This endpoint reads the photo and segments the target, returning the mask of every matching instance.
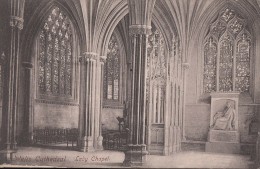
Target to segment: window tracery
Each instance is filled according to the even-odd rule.
[[[233,10],[228,8],[223,11],[219,13],[217,20],[210,25],[210,31],[205,40],[204,49],[204,68],[203,85],[204,87],[203,92],[208,93],[215,91],[229,92],[234,91],[245,92],[249,92],[250,82],[250,66],[251,36],[248,30],[247,32],[245,19],[244,19],[238,14]]]
[[[104,66],[104,86],[103,90],[104,94],[104,99],[113,100],[119,100],[119,95],[120,71],[120,57],[119,44],[116,36],[114,35],[116,34],[112,34],[108,46],[107,59]]]
[[[72,28],[70,19],[57,7],[54,7],[49,15],[40,31],[39,38],[39,45],[38,68],[38,85],[40,94],[43,94],[59,96],[72,96],[72,47],[73,43],[72,38]]]

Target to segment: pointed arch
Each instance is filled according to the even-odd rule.
[[[70,19],[72,23],[72,25],[78,38],[79,43],[79,47],[80,49],[84,48],[85,43],[85,34],[83,16],[80,5],[79,3],[73,1],[69,1],[65,0],[65,1],[52,0],[47,2],[39,1],[41,2],[33,1],[28,1],[25,7],[29,8],[27,11],[28,14],[25,14],[25,23],[23,36],[21,38],[22,46],[21,51],[22,57],[22,61],[25,62],[33,63],[34,58],[33,55],[33,44],[34,44],[38,34],[39,34],[39,29],[42,25],[48,16],[51,11],[51,9],[55,6],[59,7]],[[30,8],[26,6],[35,6],[35,8]]]
[[[257,12],[255,8],[250,4],[243,1],[236,3],[230,2],[226,2],[212,3],[205,11],[201,16],[197,25],[198,26],[196,30],[194,28],[194,34],[193,38],[197,39],[196,43],[192,41],[191,45],[194,50],[190,51],[197,51],[198,61],[198,71],[203,77],[197,76],[198,82],[198,91],[200,91],[197,96],[201,98],[201,94],[207,89],[205,89],[205,57],[199,57],[204,56],[205,52],[205,41],[208,41],[210,36],[214,37],[218,42],[222,36],[226,33],[233,39],[234,39],[233,48],[234,53],[231,55],[237,55],[235,51],[237,47],[238,37],[241,33],[240,32],[245,30],[248,34],[251,39],[251,49],[250,56],[251,54],[250,65],[256,58],[255,54],[254,56],[256,37],[257,39],[256,32],[254,25],[256,24],[257,16]],[[252,86],[248,92],[252,94],[255,87],[253,73],[255,69],[251,64],[250,67],[250,76],[252,76],[250,82]],[[235,66],[231,72],[233,78],[232,83],[234,84],[232,87],[232,91],[236,90],[241,87],[237,86],[236,85],[237,78],[234,72]],[[223,12],[228,12],[229,8],[233,13],[234,10],[236,15],[231,14],[230,18],[221,18],[219,17],[225,13]],[[219,29],[224,25],[223,31],[218,37],[214,35],[214,30],[212,29],[219,28]],[[194,55],[189,54],[190,63],[192,58],[190,56]],[[245,83],[247,83],[247,77],[242,77],[245,79]],[[247,91],[249,90],[243,87],[243,91]],[[218,52],[220,52],[220,47],[218,47]],[[199,66],[203,64],[204,66]]]

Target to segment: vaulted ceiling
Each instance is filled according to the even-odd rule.
[[[136,8],[142,5],[146,5],[145,1],[127,0],[25,0],[24,26],[25,36],[27,36],[33,32],[37,33],[37,31],[31,31],[38,28],[41,20],[45,17],[47,12],[53,4],[60,4],[71,15],[79,33],[82,43],[82,51],[93,52],[99,53],[100,55],[104,54],[104,45],[106,45],[113,31],[118,24],[129,12],[129,4],[134,5],[133,3],[141,3],[136,5]],[[244,11],[244,13],[248,13],[247,17],[252,20],[259,16],[260,12],[259,3],[260,5],[260,0],[156,0],[152,14],[152,20],[159,29],[164,32],[167,42],[170,43],[172,38],[178,36],[181,41],[182,48],[186,48],[190,44],[190,40],[195,37],[196,33],[201,25],[208,23],[221,7],[226,4],[230,4],[237,7],[240,11]],[[137,13],[142,9],[137,8]],[[138,19],[130,16],[133,19]]]

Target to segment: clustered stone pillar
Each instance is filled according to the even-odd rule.
[[[23,145],[27,145],[31,143],[32,143],[33,139],[33,125],[32,127],[33,121],[33,115],[32,111],[33,109],[32,105],[33,99],[32,95],[33,91],[32,84],[32,72],[33,64],[29,62],[23,62],[22,65],[24,69],[24,78],[26,78],[25,84],[24,87],[25,87],[24,91],[25,95],[24,102],[24,117],[22,137],[21,140]]]
[[[80,59],[80,80],[81,78],[80,87],[80,104],[79,129],[80,134],[79,137],[79,142],[80,150],[84,152],[92,152],[96,149],[97,150],[103,150],[102,144],[102,140],[100,124],[102,107],[101,109],[102,101],[102,96],[103,66],[105,57],[101,57],[94,53],[86,52]]]
[[[20,46],[20,33],[23,28],[23,20],[24,4],[24,0],[10,0],[8,3],[10,10],[10,30],[8,30],[9,35],[10,39],[6,41],[8,41],[8,51],[6,51],[7,64],[5,69],[7,74],[5,75],[3,91],[4,91],[3,96],[2,127],[1,154],[1,159],[5,161],[10,161],[12,158],[12,153],[16,151],[17,147],[16,134],[17,114],[18,108],[18,80],[19,68]]]
[[[104,64],[106,60],[106,56],[100,56],[99,68],[100,76],[99,83],[98,83],[100,86],[100,99],[96,101],[99,101],[100,106],[98,107],[100,108],[99,111],[99,115],[97,120],[96,121],[97,131],[98,135],[97,140],[97,144],[96,149],[99,150],[103,150],[103,145],[102,128],[102,116],[103,100],[103,87],[104,71]]]
[[[181,125],[182,129],[182,141],[186,141],[185,126],[185,114],[186,110],[185,112],[186,100],[186,95],[185,91],[186,87],[186,83],[187,73],[190,66],[191,65],[187,62],[183,62],[185,63],[182,63],[183,69],[183,78],[182,76],[183,80],[182,94],[182,98],[181,99],[183,100],[182,107],[183,107],[182,110],[182,127]]]
[[[144,165],[146,161],[146,156],[148,153],[146,149],[146,125],[147,121],[145,112],[146,106],[146,75],[147,46],[148,41],[148,36],[151,31],[151,28],[146,26],[139,26],[135,25],[130,27],[130,31],[131,41],[130,46],[132,58],[132,74],[131,97],[131,110],[129,116],[129,125],[130,133],[128,143],[130,143],[128,146],[128,151],[126,151],[124,164],[129,166],[140,165]]]

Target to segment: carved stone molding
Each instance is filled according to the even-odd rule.
[[[6,56],[4,52],[2,52],[0,59],[0,64],[4,64],[6,60]]]
[[[24,62],[23,61],[22,66],[27,69],[32,69],[33,68],[33,64],[29,62]]]
[[[52,104],[59,105],[74,106],[79,106],[79,104],[77,103],[61,102],[59,101],[55,101],[40,99],[35,99],[36,103]]]
[[[97,53],[91,52],[85,52],[82,54],[84,55],[79,57],[79,61],[82,63],[84,63],[90,60],[98,60],[100,58]]]
[[[190,65],[189,63],[185,62],[183,63],[182,64],[183,68],[185,69],[189,69]]]
[[[131,25],[129,28],[129,32],[130,36],[133,35],[141,34],[145,34],[150,35],[151,33],[151,26],[143,25]]]
[[[16,27],[20,30],[24,29],[23,28],[23,24],[24,22],[23,18],[22,18],[15,16],[11,16],[10,19],[10,26],[12,27]]]
[[[100,62],[104,63],[105,62],[106,62],[107,57],[105,56],[100,56]]]

